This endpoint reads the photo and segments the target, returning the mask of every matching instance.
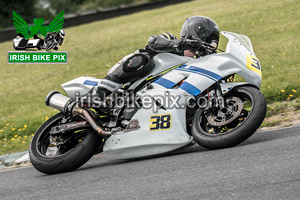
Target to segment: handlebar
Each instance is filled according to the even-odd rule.
[[[203,47],[207,48],[207,47],[211,49],[216,50],[217,46],[217,43],[215,42],[213,42],[210,44],[203,41],[199,40],[186,39],[186,43],[190,45],[193,43],[198,43]]]
[[[186,44],[192,46],[190,47],[196,46],[198,46],[189,50],[191,51],[198,57],[204,56],[210,54],[217,53],[216,50],[217,44],[216,42],[212,42],[211,44],[205,42],[201,40],[193,39],[184,38]],[[199,46],[197,45],[198,43],[199,45]]]

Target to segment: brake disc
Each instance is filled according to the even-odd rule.
[[[213,113],[208,114],[207,117],[208,123],[213,126],[223,126],[228,124],[232,122],[239,117],[242,111],[244,105],[241,99],[237,97],[231,97],[227,99],[226,100],[225,104],[226,106],[220,110],[218,110],[217,114],[213,115]]]

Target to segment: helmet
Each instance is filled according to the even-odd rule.
[[[65,30],[61,29],[59,33],[60,37],[63,38],[64,38],[65,34]]]
[[[218,45],[219,41],[219,28],[215,21],[208,17],[202,16],[193,16],[188,18],[187,18],[181,29],[181,37],[183,37],[187,35],[193,35],[193,36],[202,40],[208,43],[212,43],[212,41],[216,42]]]

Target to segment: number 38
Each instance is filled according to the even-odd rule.
[[[156,115],[150,116],[150,120],[148,120],[152,123],[149,125],[150,131],[162,130],[166,130],[171,128],[171,115],[169,114],[164,114],[162,115]]]

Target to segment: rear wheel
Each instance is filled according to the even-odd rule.
[[[66,172],[75,170],[87,162],[94,154],[98,148],[101,143],[101,137],[97,135],[94,130],[89,127],[83,129],[68,133],[62,137],[60,142],[56,139],[54,139],[50,132],[51,128],[64,123],[69,122],[63,113],[59,113],[51,118],[47,121],[38,129],[33,138],[30,145],[30,150],[29,154],[31,162],[34,167],[41,172],[48,174],[52,174]]]
[[[242,142],[251,136],[259,127],[263,121],[266,113],[266,102],[264,97],[260,91],[257,88],[249,86],[236,87],[226,96],[224,102],[226,106],[222,109],[211,109],[207,110],[201,109],[197,110],[192,123],[192,135],[198,144],[208,149],[217,149],[231,147],[236,145]]]

